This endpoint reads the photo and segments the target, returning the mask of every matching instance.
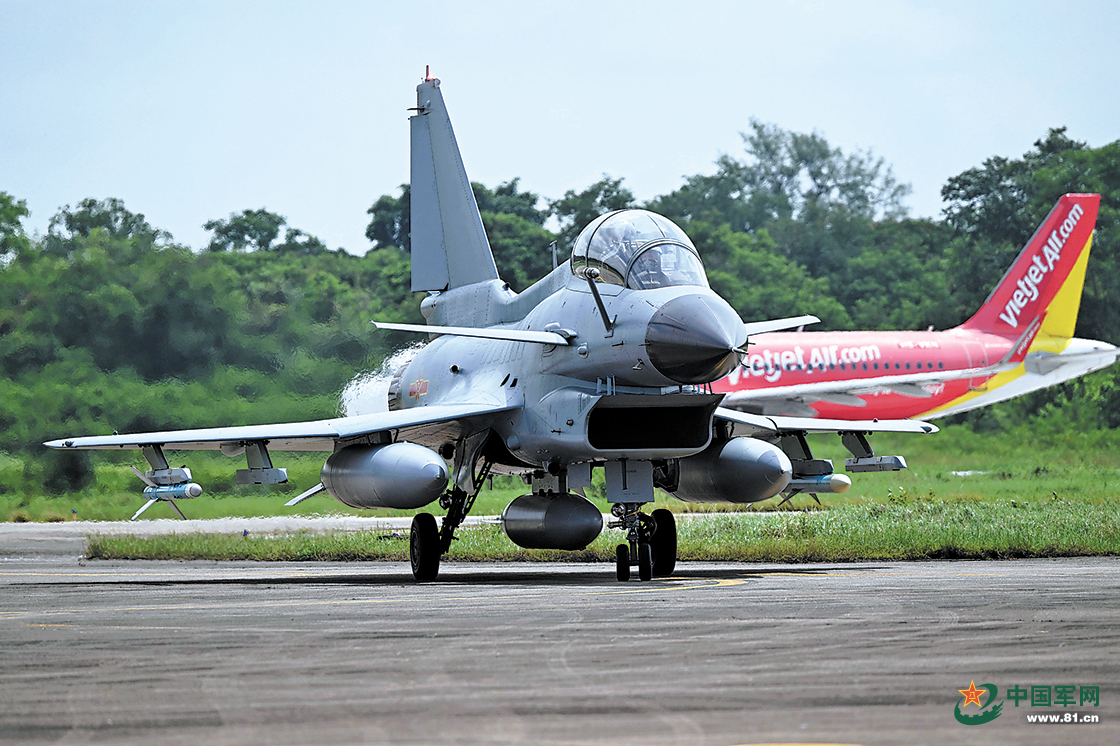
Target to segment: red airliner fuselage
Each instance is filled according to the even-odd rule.
[[[860,395],[823,393],[811,406],[818,417],[845,419],[908,418],[926,414],[983,388],[995,373],[980,371],[1008,355],[1015,341],[996,335],[957,329],[943,332],[814,332],[774,333],[755,336],[740,369],[712,386],[720,393],[773,390],[775,394],[792,385],[804,389],[830,382],[840,382],[857,387],[864,384],[877,389]],[[933,382],[898,383],[898,378],[907,376],[943,379]],[[947,377],[959,371],[976,371],[975,375],[956,378]],[[865,403],[855,406],[856,399]]]

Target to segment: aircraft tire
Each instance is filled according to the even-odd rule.
[[[642,581],[648,581],[652,579],[653,575],[653,558],[651,544],[644,542],[638,545],[638,561],[639,579]]]
[[[625,544],[619,544],[616,548],[616,576],[618,581],[625,582],[629,580],[631,572],[630,568],[629,547]]]
[[[677,549],[677,536],[675,518],[674,514],[666,509],[656,509],[651,514],[656,527],[650,541],[653,558],[653,567],[652,572],[654,577],[666,577],[672,574],[675,568]]]
[[[438,574],[442,550],[438,527],[434,516],[428,513],[418,513],[412,520],[410,535],[410,558],[413,575],[418,582],[425,582],[435,580]]]

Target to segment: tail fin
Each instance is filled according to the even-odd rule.
[[[1100,199],[1099,194],[1067,194],[1062,196],[977,313],[960,327],[993,333],[1019,340],[1024,354],[1036,334],[1071,337],[1075,326]]]
[[[498,279],[496,267],[439,87],[439,79],[428,78],[417,87],[417,114],[411,118],[411,172],[410,203],[412,291],[430,291],[443,290]]]

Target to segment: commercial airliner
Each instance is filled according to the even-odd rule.
[[[1076,378],[1114,363],[1120,351],[1109,343],[1073,337],[1100,199],[1098,194],[1066,194],[1060,199],[980,309],[961,326],[942,331],[777,332],[753,336],[747,355],[733,373],[712,385],[715,392],[727,394],[722,406],[757,414],[845,419],[904,418],[937,418],[981,407]]]

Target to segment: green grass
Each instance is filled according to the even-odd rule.
[[[846,494],[820,496],[826,508],[881,503],[899,494],[941,500],[1017,501],[1030,502],[1054,498],[1100,505],[1120,495],[1120,431],[1062,432],[1043,423],[1002,435],[976,433],[963,426],[948,427],[938,434],[925,436],[887,435],[870,438],[878,454],[904,454],[911,468],[897,473],[854,474],[852,489]],[[174,454],[174,464],[188,463],[207,492],[200,498],[179,503],[188,517],[201,518],[330,514],[408,516],[418,511],[363,511],[346,507],[322,493],[291,509],[282,504],[317,482],[324,455],[280,453],[275,461],[289,469],[290,483],[278,486],[236,486],[233,472],[243,466],[242,459],[230,459],[203,451]],[[121,520],[127,520],[143,502],[140,485],[128,465],[145,466],[138,453],[93,454],[98,477],[91,487],[79,492],[50,496],[25,492],[15,486],[25,466],[20,459],[0,453],[0,520]],[[776,499],[753,505],[690,505],[660,494],[657,505],[679,512],[723,512],[815,508],[817,503],[809,496],[798,496],[781,507]],[[529,491],[517,478],[501,477],[494,479],[494,489],[483,489],[473,510],[474,515],[497,515],[516,496]],[[847,455],[835,436],[814,436],[809,439],[817,457],[834,459],[839,472]],[[145,519],[177,517],[167,504],[158,504],[145,513]],[[588,493],[604,511],[607,506],[601,495],[602,472],[596,469],[597,484]],[[965,477],[952,472],[982,472]]]
[[[767,562],[831,562],[941,559],[999,559],[1099,555],[1120,555],[1120,501],[1097,504],[1054,500],[1025,503],[1011,500],[988,502],[916,499],[894,496],[890,502],[765,515],[733,514],[687,517],[677,521],[680,559]],[[90,536],[88,557],[102,559],[162,559],[368,561],[408,559],[407,533],[357,532],[319,535],[307,533],[273,536],[193,534],[150,537]],[[590,547],[580,552],[525,550],[513,545],[497,526],[486,525],[460,531],[447,559],[465,561],[612,561],[622,532],[606,530]]]
[[[680,514],[698,512],[720,513],[700,520],[682,516],[679,522],[679,556],[685,560],[811,562],[1120,555],[1120,430],[1064,431],[1059,422],[1041,420],[1011,433],[992,436],[957,425],[930,436],[880,436],[870,439],[878,454],[905,454],[911,468],[897,473],[854,474],[852,490],[843,495],[822,495],[820,506],[809,496],[799,496],[781,506],[777,498],[754,505],[690,505],[660,494],[655,507],[666,507]],[[407,561],[407,533],[332,533],[265,536],[187,535],[146,538],[91,536],[89,555],[98,558]],[[202,498],[179,502],[189,518],[270,515],[410,515],[418,511],[358,511],[321,494],[292,509],[282,503],[317,482],[322,454],[280,454],[276,461],[289,469],[290,484],[276,487],[238,487],[232,475],[242,462],[207,453],[178,453],[173,463],[188,463],[207,492]],[[70,520],[75,509],[79,520],[126,520],[142,502],[138,483],[127,465],[144,465],[137,453],[94,454],[99,478],[89,490],[60,496],[30,495],[13,488],[0,493],[0,520]],[[585,552],[528,551],[514,546],[495,525],[463,530],[448,557],[452,560],[523,560],[612,561],[621,532],[605,531]],[[479,496],[473,515],[498,515],[511,499],[528,491],[519,479],[499,478]],[[834,459],[839,472],[847,455],[835,435],[810,438],[816,457]],[[20,460],[0,454],[0,490],[23,471]],[[600,470],[589,496],[606,512]],[[169,506],[159,503],[144,518],[175,518]]]

